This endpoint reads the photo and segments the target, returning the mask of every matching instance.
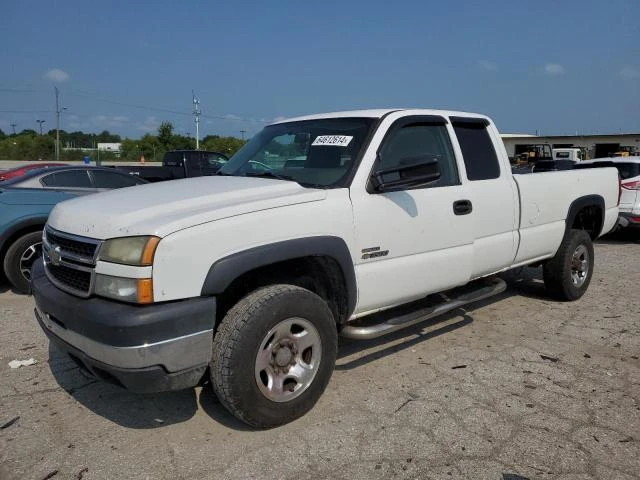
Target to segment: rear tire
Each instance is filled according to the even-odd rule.
[[[337,351],[337,329],[332,313],[324,300],[308,290],[292,285],[273,285],[256,290],[242,299],[229,311],[221,322],[214,338],[210,374],[213,388],[221,403],[238,419],[256,428],[270,428],[285,424],[299,418],[312,408],[325,390],[334,368]]]
[[[12,284],[15,290],[21,293],[29,293],[31,288],[30,285],[30,271],[32,266],[35,261],[41,258],[42,231],[28,233],[20,237],[11,244],[7,250],[3,264],[4,271],[8,281]]]
[[[592,241],[587,231],[572,229],[567,231],[555,256],[544,264],[543,271],[543,276],[546,288],[549,294],[558,300],[571,301],[579,299],[587,290],[593,273],[594,261],[594,251]]]

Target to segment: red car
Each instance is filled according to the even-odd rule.
[[[34,163],[36,164],[31,164],[6,170],[0,171],[0,181],[8,180],[8,179],[24,175],[27,172],[34,169],[45,168],[56,166],[64,166],[67,164],[61,163]]]

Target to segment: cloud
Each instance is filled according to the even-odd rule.
[[[562,75],[566,73],[566,70],[564,66],[559,64],[549,63],[544,66],[544,70],[545,74],[552,76],[557,76]]]
[[[97,115],[92,118],[92,123],[99,127],[122,127],[129,121],[128,117],[120,115],[112,115],[114,116],[106,115]]]
[[[225,116],[224,114],[224,119],[229,120],[239,121],[243,119],[242,118],[236,115],[232,114],[226,114]]]
[[[68,73],[58,68],[54,68],[44,73],[44,77],[55,82],[63,82],[68,81],[70,77]]]
[[[640,68],[639,68],[628,66],[622,68],[619,72],[619,76],[624,79],[636,79],[640,78]]]
[[[485,60],[481,60],[477,62],[477,63],[480,68],[489,71],[497,71],[498,69],[498,65],[493,62],[492,62]]]
[[[154,116],[148,116],[144,122],[135,124],[136,129],[147,133],[153,132],[157,130],[160,125],[160,121]]]
[[[91,127],[89,125],[83,122],[77,121],[72,121],[67,124],[68,129],[81,130],[87,130]]]

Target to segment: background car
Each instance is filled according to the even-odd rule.
[[[623,228],[628,227],[636,228],[640,230],[640,156],[628,156],[630,157],[604,158],[595,159],[580,162],[576,168],[598,168],[615,166],[618,169],[620,180],[621,191],[619,209],[620,213],[619,226]]]
[[[53,167],[32,170],[18,177],[0,183],[1,187],[22,188],[37,188],[60,189],[91,193],[96,190],[103,190],[133,186],[148,183],[148,181],[136,176],[108,167],[74,166],[66,166],[62,167]]]
[[[61,163],[36,163],[4,170],[0,171],[0,181],[8,180],[12,178],[18,177],[23,175],[31,170],[36,169],[47,168],[55,166],[64,166],[67,164]]]
[[[119,188],[149,183],[142,179],[106,168],[72,167],[53,167],[49,169],[30,172],[19,178],[0,183],[0,262],[4,274],[16,291],[27,293],[30,288],[30,271],[34,261],[41,256],[42,230],[52,209],[57,203],[78,196],[115,188]],[[28,188],[32,184],[37,188]]]

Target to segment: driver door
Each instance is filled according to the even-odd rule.
[[[469,281],[473,262],[473,218],[471,192],[461,181],[458,164],[450,139],[451,131],[443,118],[435,116],[402,117],[391,126],[381,144],[371,173],[393,169],[416,158],[436,160],[440,174],[439,179],[420,186],[399,187],[396,191],[377,190],[370,179],[366,189],[352,185],[351,189],[357,250],[356,271],[359,288],[359,297],[356,315],[362,315],[379,309],[412,301]]]

